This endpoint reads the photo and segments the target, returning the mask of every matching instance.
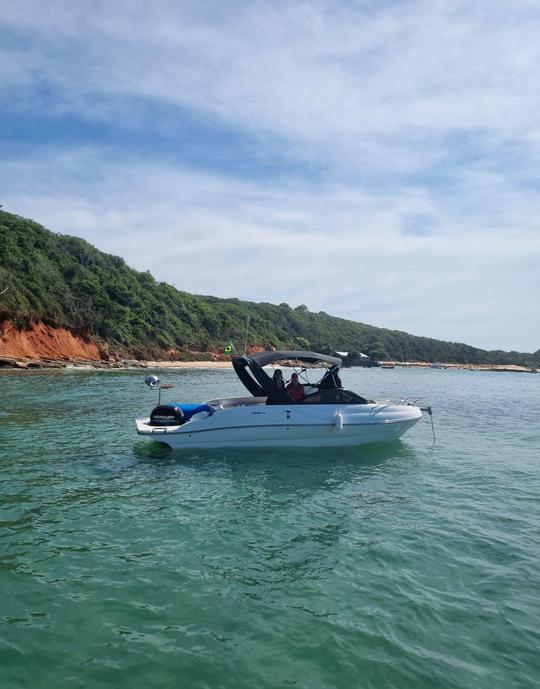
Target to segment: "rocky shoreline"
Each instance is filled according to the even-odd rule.
[[[538,373],[538,369],[511,364],[467,364],[445,363],[439,363],[435,364],[427,362],[399,362],[388,362],[397,367],[406,367],[440,369],[454,369],[476,371],[500,371],[526,373]]]
[[[168,360],[162,361],[153,361],[129,359],[119,359],[112,361],[78,359],[27,359],[12,357],[0,356],[0,370],[42,370],[65,369],[95,370],[169,368],[231,368],[230,361],[215,360],[173,361]]]
[[[0,370],[5,369],[31,370],[42,369],[46,370],[53,369],[79,368],[80,369],[104,369],[147,368],[147,363],[134,360],[122,360],[110,362],[100,360],[74,359],[28,359],[4,356],[0,356]]]

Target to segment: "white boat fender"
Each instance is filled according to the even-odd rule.
[[[336,430],[341,433],[343,426],[343,420],[342,416],[340,412],[336,412],[335,422]]]

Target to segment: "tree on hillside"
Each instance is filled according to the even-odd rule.
[[[384,329],[331,316],[324,312],[312,313],[304,303],[292,309],[285,301],[278,305],[194,295],[180,291],[167,283],[157,282],[149,272],[138,272],[130,268],[122,258],[102,253],[83,239],[52,233],[33,221],[0,210],[0,320],[10,319],[21,328],[37,320],[93,336],[106,349],[108,345],[118,352],[155,354],[189,349],[222,351],[225,341],[244,342],[246,321],[250,317],[249,343],[265,348],[310,349],[329,354],[336,350],[361,351],[376,359],[443,361],[483,363],[516,363],[540,366],[540,349],[534,354],[483,351],[461,344],[410,335],[404,332]]]

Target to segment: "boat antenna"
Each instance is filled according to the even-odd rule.
[[[248,354],[247,353],[247,346],[249,329],[250,319],[250,313],[248,313],[246,323],[246,330],[244,348],[244,355]]]

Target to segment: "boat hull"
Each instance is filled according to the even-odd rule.
[[[303,405],[242,407],[221,410],[206,418],[190,421],[181,426],[163,428],[150,426],[147,419],[137,421],[137,432],[141,435],[174,448],[265,447],[338,447],[355,446],[397,439],[418,422],[423,413],[417,406],[406,405],[370,404],[366,405],[349,405],[338,408],[334,405],[320,405],[308,407]]]

